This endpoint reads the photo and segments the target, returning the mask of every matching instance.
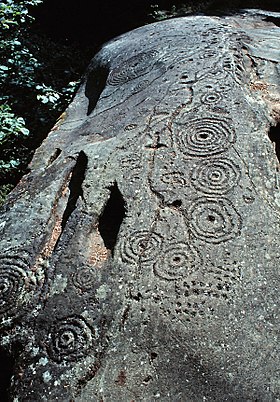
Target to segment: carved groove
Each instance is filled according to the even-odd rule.
[[[120,250],[123,261],[129,263],[137,263],[141,262],[145,263],[149,262],[153,262],[160,253],[161,249],[162,242],[161,238],[158,234],[154,233],[150,233],[149,231],[143,230],[132,233],[127,239],[123,234],[123,239]]]
[[[212,105],[218,103],[222,98],[221,94],[218,92],[212,91],[207,93],[203,95],[202,94],[201,101],[203,104]]]
[[[176,138],[180,151],[187,156],[200,157],[206,157],[225,152],[235,141],[235,133],[229,124],[229,120],[223,118],[213,117],[208,118],[197,118],[188,120],[179,131]]]
[[[213,243],[221,243],[232,239],[239,235],[241,228],[241,218],[236,210],[230,201],[226,199],[217,199],[205,198],[197,199],[189,210],[190,227],[194,236],[206,242]]]
[[[150,81],[148,80],[144,80],[140,82],[133,88],[133,89],[132,93],[135,94],[145,89],[150,85]]]
[[[218,84],[215,82],[211,82],[211,80],[209,79],[207,79],[207,83],[205,86],[205,87],[209,92],[213,93],[223,93],[232,90],[232,85],[231,85],[228,83],[223,81],[218,83]],[[222,98],[222,94],[220,95]]]
[[[163,183],[174,186],[184,186],[186,183],[186,178],[184,177],[184,173],[178,171],[174,171],[172,172],[168,172],[164,174],[160,177],[160,179]]]
[[[27,275],[25,271],[18,267],[14,266],[10,266],[9,268],[5,267],[1,267],[0,276],[0,289],[1,293],[0,312],[1,315],[8,312],[16,305],[23,296],[25,289],[25,283],[27,279]]]
[[[170,244],[163,250],[161,258],[157,261],[154,267],[154,271],[156,275],[164,279],[170,280],[174,280],[186,277],[194,272],[200,268],[202,264],[202,260],[197,250],[193,246],[183,243],[174,243]]]
[[[74,361],[86,356],[86,354],[93,345],[95,337],[95,332],[83,317],[79,316],[70,316],[60,321],[55,325],[53,327],[51,331],[51,343],[48,351],[51,359],[59,363],[63,361]]]
[[[0,316],[7,314],[13,316],[17,308],[24,303],[24,297],[27,291],[30,293],[30,291],[34,290],[36,280],[29,275],[30,263],[29,264],[28,254],[22,251],[22,255],[7,253],[7,255],[0,255]]]
[[[145,74],[151,70],[155,62],[155,57],[159,53],[155,50],[149,50],[151,51],[144,52],[136,55],[124,62],[121,66],[114,69],[110,72],[108,80],[108,85],[118,86],[123,84],[129,81],[137,78]]]
[[[93,288],[94,285],[96,280],[95,267],[90,266],[88,267],[83,267],[79,269],[78,270],[73,276],[72,279],[73,285],[77,288],[83,291],[88,291]]]
[[[208,195],[214,195],[225,194],[238,184],[240,177],[240,170],[238,166],[232,161],[224,158],[225,159],[216,159],[204,160],[200,162],[198,166],[194,168],[191,174],[191,183],[195,189]]]

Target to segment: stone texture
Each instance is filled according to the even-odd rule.
[[[107,43],[94,58],[74,100],[34,156],[30,170],[10,196],[1,213],[0,317],[2,347],[14,354],[16,362],[10,394],[15,401],[275,401],[280,400],[279,377],[279,248],[277,244],[280,233],[279,165],[272,139],[277,143],[275,127],[280,118],[279,93],[280,29],[269,21],[280,16],[254,11],[245,11],[239,15],[224,17],[193,16],[160,22],[137,29]]]

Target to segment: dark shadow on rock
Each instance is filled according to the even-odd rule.
[[[270,139],[275,145],[275,152],[279,162],[280,162],[280,124],[279,122],[276,126],[272,126],[268,134]]]
[[[109,72],[107,68],[103,66],[99,66],[95,68],[88,74],[88,76],[85,89],[85,94],[87,97],[89,101],[87,115],[90,115],[95,107],[106,84],[107,79],[108,75]]]
[[[0,349],[0,398],[1,402],[10,402],[8,388],[9,390],[11,378],[13,373],[13,369],[14,363],[13,359],[7,352],[2,349]]]
[[[122,223],[125,216],[125,204],[122,195],[119,190],[116,182],[110,189],[110,196],[102,214],[99,221],[99,230],[104,242],[106,248],[113,251],[116,243],[118,234]]]

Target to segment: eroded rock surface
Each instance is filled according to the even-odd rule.
[[[15,355],[15,369],[10,393],[14,401],[257,401],[276,401],[280,399],[279,376],[279,239],[280,231],[279,166],[276,153],[278,146],[280,29],[270,21],[280,17],[249,10],[237,16],[221,17],[194,16],[165,21],[143,27],[119,37],[105,45],[93,60],[75,99],[34,156],[29,172],[12,193],[2,211],[1,220],[0,314],[2,347]]]

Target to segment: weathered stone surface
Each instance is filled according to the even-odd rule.
[[[277,244],[280,235],[279,164],[271,138],[280,116],[279,93],[280,29],[266,19],[266,14],[249,11],[238,16],[218,17],[196,16],[165,21],[137,29],[106,44],[93,60],[82,85],[72,104],[36,153],[28,174],[15,189],[2,210],[1,221],[0,313],[2,347],[17,354],[11,394],[15,401],[224,401],[276,401],[280,399],[279,378],[279,248]]]

